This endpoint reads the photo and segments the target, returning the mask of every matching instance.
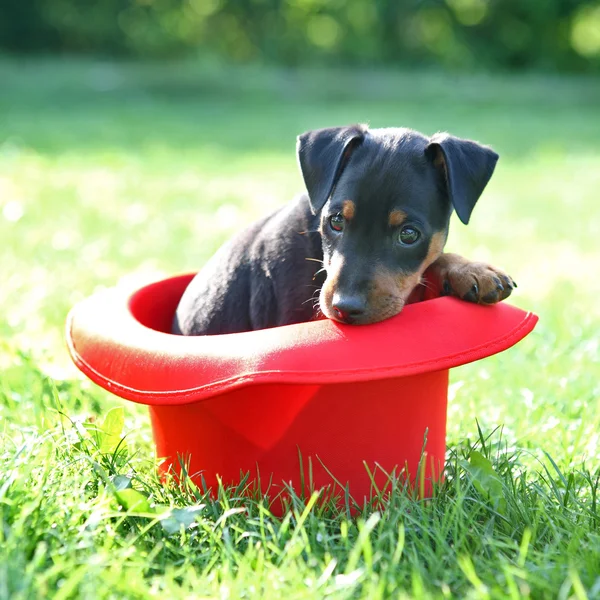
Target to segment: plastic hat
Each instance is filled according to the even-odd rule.
[[[252,481],[271,497],[291,484],[299,494],[314,488],[344,486],[359,505],[371,495],[373,471],[376,484],[381,486],[392,472],[402,473],[414,482],[418,474],[425,494],[442,475],[445,455],[446,412],[449,369],[506,350],[534,329],[537,316],[510,305],[480,306],[445,297],[406,306],[400,316],[368,326],[351,326],[325,320],[228,335],[189,337],[168,334],[177,303],[193,275],[184,275],[153,283],[131,293],[117,287],[95,295],[74,306],[67,320],[67,338],[70,354],[78,368],[98,385],[124,399],[148,405],[158,456],[166,459],[161,468],[178,471],[183,461],[193,479],[215,489],[219,478],[226,484],[239,483],[241,474],[249,473]]]

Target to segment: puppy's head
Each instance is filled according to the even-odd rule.
[[[327,277],[320,294],[320,308],[325,316],[342,322],[360,324],[377,322],[399,313],[427,268],[442,252],[447,237],[449,220],[453,207],[464,224],[468,223],[472,210],[493,172],[498,156],[489,148],[445,134],[437,134],[430,138],[411,130],[397,128],[368,130],[366,125],[310,131],[298,137],[298,157],[313,213],[320,215],[320,228]]]

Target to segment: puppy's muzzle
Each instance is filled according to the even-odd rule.
[[[359,294],[344,294],[337,292],[333,294],[332,303],[332,309],[335,315],[336,319],[342,322],[350,324],[359,320],[364,316],[367,311],[368,306],[367,298]]]

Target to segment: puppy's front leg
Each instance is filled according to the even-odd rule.
[[[423,274],[428,286],[432,286],[439,296],[452,295],[467,301],[482,304],[494,304],[509,297],[513,289],[516,285],[512,278],[501,270],[486,263],[474,262],[452,253],[443,253]]]

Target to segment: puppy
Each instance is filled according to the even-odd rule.
[[[363,125],[309,131],[298,137],[297,154],[307,193],[301,194],[289,204],[248,227],[221,248],[191,282],[182,297],[173,320],[173,333],[188,335],[208,335],[234,333],[308,321],[321,315],[349,325],[374,323],[397,315],[407,302],[437,295],[453,295],[472,302],[490,305],[509,296],[515,284],[508,275],[489,265],[471,262],[455,254],[443,254],[453,208],[462,222],[467,225],[474,207],[494,171],[498,155],[488,147],[441,133],[430,138],[406,128],[369,129]]]

